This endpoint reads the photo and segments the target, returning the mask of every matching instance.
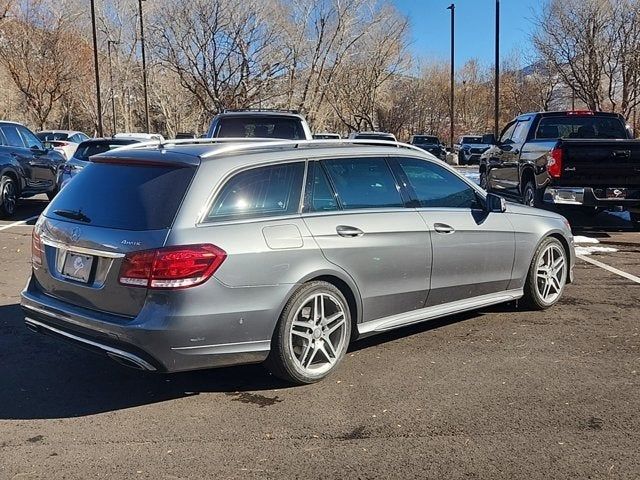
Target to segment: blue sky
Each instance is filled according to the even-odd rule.
[[[456,67],[462,66],[468,59],[477,58],[485,65],[493,64],[494,54],[495,0],[456,0],[455,5],[455,58]],[[416,56],[432,60],[448,60],[450,53],[450,11],[446,9],[453,0],[392,0],[399,10],[409,16],[413,41],[411,48]],[[544,0],[501,0],[500,21],[501,28],[500,43],[501,56],[505,56],[516,49],[525,52],[531,49],[529,35],[533,28],[532,21],[535,13],[541,9]]]

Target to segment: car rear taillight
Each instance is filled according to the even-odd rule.
[[[177,288],[185,288],[201,284],[208,280],[224,261],[226,257],[226,252],[211,244],[191,245],[167,247],[159,249],[133,252],[129,253],[124,257],[119,276],[119,282],[124,285],[166,289]]]
[[[39,267],[42,265],[44,252],[43,251],[41,239],[39,235],[34,228],[32,235],[32,263],[33,267]]]
[[[547,170],[550,176],[554,178],[560,178],[562,171],[562,167],[563,153],[562,149],[558,147],[554,147],[551,151],[547,164]]]

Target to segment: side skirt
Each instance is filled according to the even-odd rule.
[[[364,322],[358,325],[358,332],[360,336],[366,336],[425,321],[501,303],[512,301],[523,297],[523,289],[513,289],[443,304],[424,308],[400,314]]]

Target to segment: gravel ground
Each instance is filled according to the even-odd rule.
[[[270,377],[260,365],[171,375],[149,375],[128,369],[74,347],[25,330],[17,296],[29,274],[30,226],[18,226],[0,231],[0,479],[173,478],[409,478],[460,479],[640,478],[640,397],[638,393],[640,364],[640,285],[581,261],[577,264],[575,284],[569,286],[561,303],[547,312],[521,312],[507,305],[407,328],[354,344],[338,372],[320,384],[291,388]],[[618,246],[618,252],[591,257],[639,275],[640,237],[638,246]]]

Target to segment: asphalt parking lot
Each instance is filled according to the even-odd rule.
[[[521,312],[508,305],[409,327],[354,344],[338,372],[320,384],[291,388],[274,379],[260,365],[170,375],[152,375],[129,370],[103,358],[26,330],[19,306],[19,294],[29,274],[31,223],[47,202],[38,198],[22,201],[18,219],[27,223],[0,222],[0,478],[273,478],[515,478],[638,478],[640,474],[640,284],[580,259],[577,264],[575,283],[569,286],[559,306],[544,312]],[[592,253],[589,257],[635,276],[640,276],[640,233],[630,233],[623,215],[605,213],[594,217],[574,219],[578,234],[598,239],[610,251]]]

